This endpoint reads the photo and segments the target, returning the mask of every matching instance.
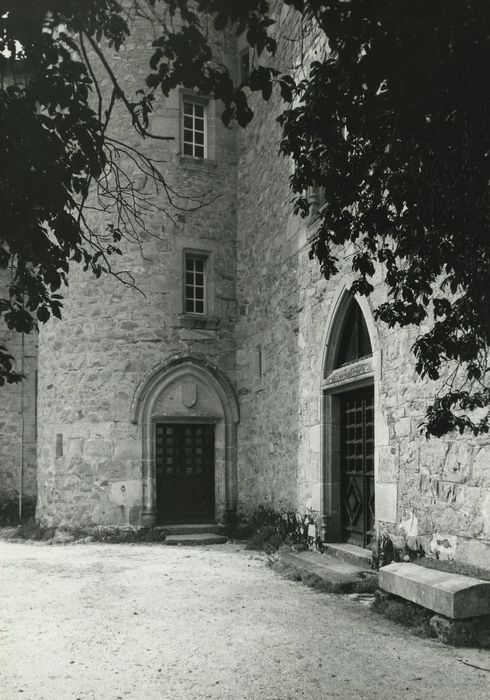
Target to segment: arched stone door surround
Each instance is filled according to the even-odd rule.
[[[236,513],[237,495],[236,459],[237,449],[237,425],[239,421],[239,409],[233,389],[224,375],[213,364],[191,356],[175,356],[155,367],[146,374],[136,390],[131,406],[131,421],[138,425],[142,448],[143,501],[142,510],[142,525],[153,525],[156,521],[156,484],[155,429],[157,423],[196,423],[200,422],[215,423],[215,518],[217,522],[226,522]]]
[[[338,542],[342,540],[341,516],[341,499],[340,410],[342,397],[354,390],[372,387],[374,392],[374,466],[375,484],[378,467],[377,447],[379,438],[379,383],[381,372],[381,361],[377,329],[366,297],[354,296],[350,293],[350,281],[346,280],[341,287],[331,308],[327,321],[324,339],[324,350],[321,389],[322,441],[322,483],[320,504],[322,520],[322,540],[328,542]],[[336,367],[336,359],[338,355],[342,332],[346,318],[352,303],[357,303],[361,309],[368,332],[372,351],[372,355],[340,367]]]

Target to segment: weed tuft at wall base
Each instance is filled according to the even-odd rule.
[[[372,568],[376,570],[393,562],[413,562],[425,557],[425,552],[420,544],[417,549],[410,548],[405,541],[403,547],[395,546],[392,537],[387,533],[383,533],[378,538],[375,546],[373,550]]]
[[[314,524],[314,517],[310,513],[303,515],[291,512],[279,512],[268,506],[260,506],[247,521],[247,525],[251,533],[247,546],[248,549],[273,553],[282,545],[286,543],[291,545],[295,550],[304,550],[313,548],[316,543],[314,538],[308,535],[309,525]]]

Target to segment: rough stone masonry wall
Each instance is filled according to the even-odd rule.
[[[280,104],[273,98],[267,105],[255,100],[255,119],[240,139],[238,176],[237,293],[240,314],[237,329],[237,384],[241,408],[239,432],[239,493],[241,510],[248,513],[262,503],[278,510],[320,511],[321,461],[320,389],[327,322],[332,307],[350,276],[350,250],[339,251],[342,271],[328,283],[321,279],[317,263],[308,259],[308,226],[291,215],[291,195],[288,189],[289,161],[277,155],[281,135],[276,120]],[[414,370],[414,358],[409,351],[418,329],[389,329],[381,323],[374,327],[380,351],[374,357],[379,380],[376,387],[376,505],[378,532],[390,532],[397,545],[422,546],[428,554],[490,567],[490,439],[456,435],[428,441],[417,431],[427,404],[433,397],[439,386],[419,379]],[[369,302],[371,309],[386,298],[380,269]],[[288,15],[282,14],[282,31],[288,34]]]
[[[36,381],[37,359],[37,334],[25,335],[22,349],[22,335],[10,330],[3,324],[0,328],[0,343],[16,360],[15,368],[20,371],[22,367],[22,352],[24,356],[23,366],[25,378],[21,384],[6,384],[0,387],[0,522],[12,522],[19,516],[19,495],[22,491],[22,516],[33,515],[37,489],[36,468]],[[0,295],[4,292],[7,286],[7,278],[4,273],[0,278]]]
[[[156,210],[147,217],[147,231],[139,230],[142,246],[126,242],[120,267],[133,273],[138,290],[124,286],[108,275],[97,281],[89,274],[73,266],[64,302],[63,322],[51,321],[41,330],[39,370],[39,494],[37,514],[42,523],[61,525],[112,525],[139,524],[142,504],[142,449],[140,428],[130,423],[130,407],[135,391],[146,372],[175,355],[193,355],[217,365],[230,380],[234,380],[235,354],[233,331],[236,318],[235,283],[236,264],[235,243],[236,148],[234,131],[223,128],[215,103],[209,103],[209,158],[201,161],[180,156],[179,97],[177,92],[157,103],[150,127],[153,132],[173,136],[175,141],[138,141],[123,110],[115,114],[112,135],[163,161],[167,179],[179,196],[173,197],[181,209],[172,209],[162,193],[153,200],[168,209],[170,216]],[[182,273],[184,247],[208,251],[210,266],[209,314],[206,324],[195,323],[183,314]],[[129,42],[113,60],[130,96],[144,85],[153,36],[143,25],[135,25]],[[235,45],[219,35],[215,39],[224,60],[235,60]],[[187,212],[193,203],[184,196],[212,193],[213,201],[206,207]],[[94,213],[91,221],[100,231],[108,220]],[[130,178],[142,185],[141,175],[129,166]],[[105,96],[111,93],[107,78],[101,84]]]

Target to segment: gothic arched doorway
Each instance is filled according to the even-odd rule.
[[[142,523],[148,525],[159,523],[173,523],[224,522],[233,518],[237,501],[236,456],[236,429],[239,418],[238,405],[231,386],[223,374],[210,363],[188,356],[176,356],[149,372],[136,391],[132,406],[132,421],[140,426],[142,446],[143,501],[142,508]]]
[[[374,533],[375,513],[375,390],[373,351],[373,330],[367,329],[366,316],[371,320],[366,303],[366,313],[353,295],[345,289],[338,299],[328,331],[322,385],[322,401],[324,436],[323,464],[324,468],[323,512],[323,537],[325,541],[347,542],[362,547],[369,547]]]

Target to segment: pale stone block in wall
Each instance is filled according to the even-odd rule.
[[[483,521],[484,525],[483,532],[484,536],[490,539],[490,489],[486,489],[486,494],[484,495],[483,506]]]
[[[124,476],[127,476],[127,469],[129,470],[131,466],[131,461],[123,460],[108,459],[97,463],[97,474],[102,479],[119,479]]]
[[[458,561],[471,564],[482,568],[490,570],[490,539],[484,539],[481,540],[458,538],[455,555],[455,559]]]
[[[116,505],[125,506],[137,505],[141,503],[142,497],[142,484],[140,480],[126,480],[122,481],[115,481],[110,484],[109,496],[109,500]]]
[[[403,442],[399,448],[399,454],[400,468],[407,472],[419,472],[420,468],[420,443],[417,441],[412,441],[408,442]]]
[[[450,448],[450,444],[441,439],[433,439],[431,440],[425,441],[420,444],[420,470],[423,472],[435,475],[442,470],[447,453]]]
[[[320,424],[310,427],[309,432],[309,447],[312,452],[320,452],[321,444],[321,439]]]
[[[376,520],[392,523],[396,523],[397,507],[397,483],[377,483],[376,485],[375,498]]]
[[[462,483],[468,480],[472,472],[472,465],[474,452],[473,448],[462,442],[452,442],[446,456],[446,459],[443,468],[443,477],[445,481],[450,481]]]
[[[321,493],[322,483],[317,483],[312,485],[311,492],[311,509],[319,512],[321,509]]]
[[[444,560],[451,560],[455,558],[457,540],[457,536],[445,535],[443,533],[435,532],[429,546],[431,554],[433,554],[437,559]]]
[[[97,416],[88,413],[82,418],[72,423],[56,423],[52,429],[53,433],[63,433],[67,439],[97,437],[107,438],[113,435],[115,426],[114,421],[98,421]]]
[[[375,411],[375,424],[376,438],[378,447],[388,445],[390,441],[390,432],[388,423],[382,402],[380,402],[380,409]]]
[[[63,448],[65,453],[68,457],[76,457],[81,455],[84,451],[84,447],[85,441],[83,438],[77,437],[68,436],[64,442]]]
[[[104,439],[94,438],[86,441],[85,450],[85,454],[88,456],[94,457],[100,460],[110,459],[112,455],[112,445],[111,441]]]
[[[135,438],[133,439],[119,439],[114,442],[114,459],[125,459],[134,460],[141,456],[141,443]]]
[[[406,518],[403,518],[399,524],[398,529],[404,534],[406,538],[416,538],[419,533],[418,519],[413,509]]]
[[[89,524],[108,524],[112,526],[127,525],[127,519],[124,510],[121,506],[105,501],[101,501],[94,504],[90,513]],[[79,524],[83,524],[84,521],[77,518],[76,516],[71,519],[67,519],[65,525],[70,526]]]
[[[393,483],[397,481],[399,469],[399,446],[378,446],[378,472],[377,477],[380,483]]]
[[[400,437],[407,436],[411,435],[411,419],[406,417],[397,420],[394,426],[396,436]]]
[[[484,445],[478,452],[475,457],[473,465],[473,479],[476,484],[481,485],[485,485],[490,489],[490,445]]]

